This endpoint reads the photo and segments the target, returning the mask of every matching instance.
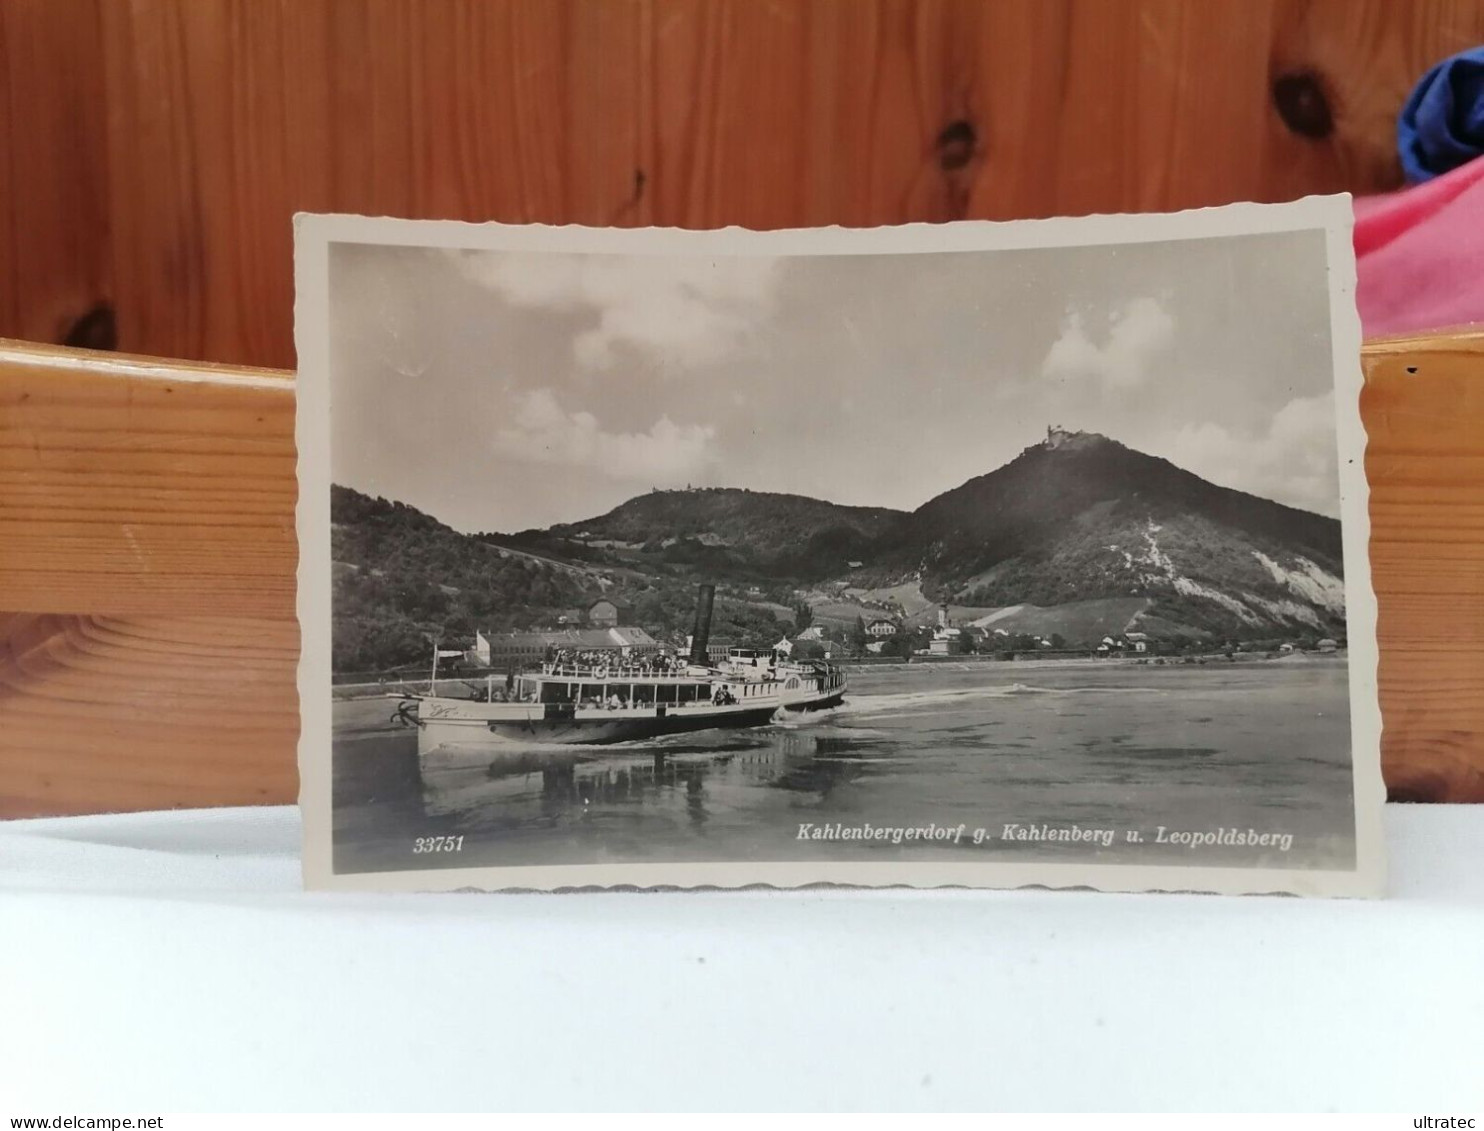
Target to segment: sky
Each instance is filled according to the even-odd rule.
[[[475,251],[335,244],[329,258],[333,481],[416,506],[459,530],[509,532],[590,518],[655,487],[734,486],[905,510],[1004,464],[1045,436],[1047,425],[1096,431],[1222,484],[1318,513],[1339,514],[1324,235],[1317,231],[1081,248],[820,257],[698,257]]]

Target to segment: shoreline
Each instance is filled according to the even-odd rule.
[[[958,673],[976,671],[1031,671],[1155,667],[1176,669],[1206,667],[1252,666],[1261,663],[1301,669],[1317,664],[1324,665],[1348,662],[1347,649],[1329,653],[1292,653],[1281,655],[1236,652],[1230,659],[1223,653],[1187,657],[1049,658],[1002,660],[990,656],[935,659],[915,658],[912,662],[882,663],[840,663],[839,667],[851,677],[929,672]],[[335,702],[392,700],[415,694],[428,694],[428,680],[415,680],[331,685],[331,699]],[[472,686],[482,686],[485,676],[439,678],[437,691],[457,694]],[[503,683],[504,674],[495,677],[497,683]]]

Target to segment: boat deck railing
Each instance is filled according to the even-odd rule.
[[[665,666],[640,663],[625,663],[599,664],[551,661],[540,664],[540,674],[547,677],[609,681],[702,678],[701,674],[688,664]],[[712,677],[752,679],[763,681],[783,678],[775,669],[759,668],[743,665],[740,670],[728,670],[724,664],[721,670],[714,673]],[[841,668],[821,661],[804,661],[796,665],[803,671],[811,672],[829,683],[838,682],[841,676]]]
[[[609,680],[669,678],[680,678],[689,674],[685,666],[662,667],[642,664],[586,664],[549,662],[541,664],[541,675],[581,679]]]

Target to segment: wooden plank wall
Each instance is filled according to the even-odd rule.
[[[291,800],[295,797],[296,673],[293,394],[289,375],[37,355],[0,342],[0,586],[14,611],[0,616],[0,816]],[[1374,584],[1379,595],[1384,772],[1396,799],[1484,801],[1484,455],[1484,333],[1376,343],[1366,349],[1367,470],[1372,486]]]
[[[1431,61],[1484,39],[1483,0],[298,0],[2,0],[0,25],[0,335],[242,365],[293,367],[290,215],[303,209],[518,221],[772,227],[1147,210],[1395,187],[1394,117],[1408,89]],[[12,354],[0,370],[0,666],[0,815],[290,799],[294,793],[292,392],[283,377],[57,369]],[[1369,355],[1377,585],[1381,589],[1387,774],[1398,797],[1484,798],[1484,704],[1477,658],[1484,643],[1484,410],[1477,389],[1481,350],[1476,338],[1378,347]]]
[[[1336,190],[1373,191],[1398,184],[1393,122],[1408,89],[1433,60],[1484,40],[1483,0],[213,0],[5,0],[0,6],[0,183],[11,222],[0,224],[0,336],[116,347],[141,354],[292,368],[290,216],[300,210],[595,224],[769,227],[1154,210]]]

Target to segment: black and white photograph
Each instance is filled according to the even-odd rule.
[[[1379,733],[1348,200],[1316,199],[1158,216],[771,233],[589,230],[303,216],[298,219],[302,763],[307,880],[312,886],[411,889],[848,883],[1378,895],[1381,881]]]

